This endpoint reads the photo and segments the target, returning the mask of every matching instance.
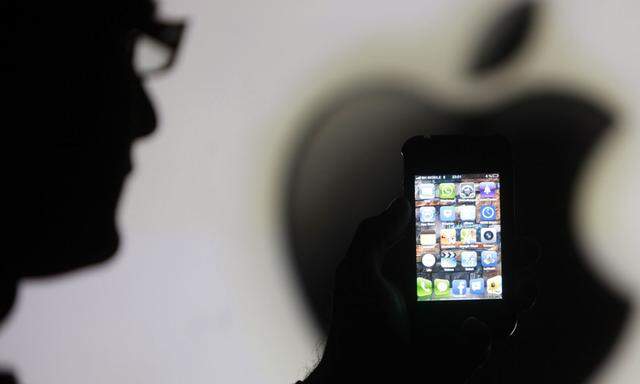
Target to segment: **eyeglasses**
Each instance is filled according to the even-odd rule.
[[[170,22],[153,21],[145,23],[143,27],[132,30],[130,44],[132,65],[138,76],[145,78],[159,74],[171,68],[175,62],[185,26],[186,22]]]

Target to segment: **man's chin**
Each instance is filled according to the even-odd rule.
[[[81,243],[77,249],[70,249],[69,256],[70,261],[69,270],[71,270],[102,263],[112,259],[119,247],[120,237],[115,225],[111,225],[109,228],[102,230],[95,236],[91,242]]]
[[[70,230],[69,227],[56,231],[47,236],[48,241],[43,242],[37,246],[19,267],[21,277],[33,277],[54,275],[73,271],[82,268],[104,263],[114,257],[119,245],[119,235],[113,219],[105,220],[100,223]]]

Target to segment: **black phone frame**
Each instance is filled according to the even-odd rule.
[[[447,328],[457,328],[466,318],[475,317],[490,325],[514,320],[515,313],[516,285],[514,279],[514,265],[515,254],[514,237],[515,233],[514,220],[515,213],[514,194],[514,173],[510,146],[507,140],[500,136],[440,135],[442,136],[415,136],[406,141],[402,149],[404,164],[404,193],[415,213],[415,175],[490,173],[500,173],[501,237],[501,252],[503,299],[423,301],[418,301],[416,287],[415,236],[416,220],[414,212],[407,230],[406,262],[404,283],[402,288],[415,332]]]

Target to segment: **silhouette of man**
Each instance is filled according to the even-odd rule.
[[[153,132],[156,126],[156,118],[152,105],[143,87],[143,75],[167,69],[173,64],[184,24],[160,22],[156,17],[154,4],[148,0],[105,0],[94,2],[79,1],[57,2],[22,2],[16,5],[17,24],[9,35],[10,46],[15,49],[17,63],[15,98],[18,102],[16,126],[25,136],[22,141],[21,156],[17,159],[20,172],[12,184],[15,194],[14,202],[20,209],[15,226],[17,234],[13,239],[20,249],[18,253],[5,253],[0,260],[0,322],[4,319],[12,307],[18,282],[21,278],[53,275],[104,262],[113,256],[118,246],[118,233],[115,223],[115,213],[123,184],[131,168],[130,150],[134,141]],[[143,73],[135,64],[145,64],[136,53],[136,46],[151,38],[165,59]],[[14,382],[10,374],[4,374],[0,382]]]

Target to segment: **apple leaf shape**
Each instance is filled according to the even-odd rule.
[[[494,70],[508,62],[511,59],[521,50],[530,34],[537,9],[537,5],[531,1],[524,1],[511,8],[506,12],[501,14],[480,43],[473,62],[471,66],[471,73],[478,75]]]

